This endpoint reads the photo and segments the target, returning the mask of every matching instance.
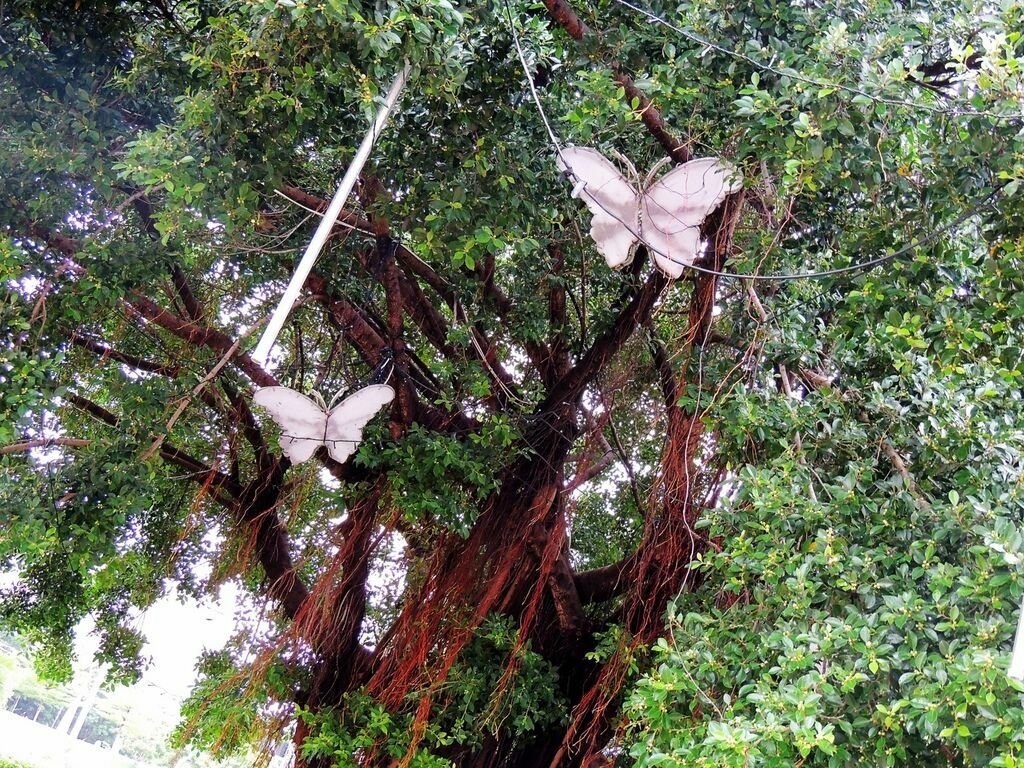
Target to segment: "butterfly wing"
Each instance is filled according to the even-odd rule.
[[[370,385],[355,392],[331,410],[327,420],[326,437],[325,441],[332,458],[339,462],[344,462],[356,449],[362,438],[362,430],[374,415],[384,406],[393,400],[396,392],[388,385]]]
[[[639,193],[600,152],[588,147],[567,147],[559,151],[557,159],[558,167],[571,175],[575,183],[583,185],[579,195],[592,214],[590,235],[609,266],[616,269],[626,266],[633,258],[633,248],[639,232]]]
[[[323,408],[306,396],[287,387],[274,386],[259,389],[252,397],[255,403],[265,408],[280,427],[282,432],[279,442],[281,449],[293,464],[299,464],[311,458],[318,447],[323,444],[329,418]]]
[[[742,178],[734,167],[715,158],[702,158],[685,163],[671,170],[646,189],[641,202],[641,232],[644,242],[650,246],[656,266],[671,279],[679,278],[685,266],[693,264],[699,247],[700,226],[706,217],[722,203],[726,196],[742,189]]]

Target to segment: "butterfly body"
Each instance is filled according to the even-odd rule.
[[[310,459],[321,445],[325,445],[331,457],[338,462],[345,462],[355,451],[362,439],[362,430],[374,415],[394,398],[394,390],[389,386],[377,384],[363,388],[336,404],[334,399],[329,406],[315,392],[316,400],[287,387],[264,387],[254,394],[254,402],[264,407],[281,428],[280,447],[294,465]]]
[[[675,167],[656,180],[652,180],[653,172],[642,183],[628,181],[611,162],[595,149],[584,147],[566,147],[560,151],[557,159],[558,167],[573,179],[579,198],[586,204],[592,215],[590,235],[611,268],[620,269],[632,261],[636,248],[641,242],[648,246],[656,266],[669,277],[678,279],[684,267],[693,264],[700,246],[700,224],[728,195],[742,188],[742,179],[733,167],[715,158],[700,158]]]

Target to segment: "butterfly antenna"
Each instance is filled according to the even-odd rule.
[[[611,149],[609,154],[613,156],[621,165],[627,169],[635,186],[639,184],[640,178],[639,174],[635,166],[625,155],[614,149]]]
[[[318,391],[314,389],[310,393],[311,398],[322,408],[326,411],[328,407],[322,394]]]
[[[324,406],[325,412],[330,412],[335,406],[335,405],[351,392],[352,388],[350,387],[343,387],[337,391],[328,403]]]
[[[662,157],[654,164],[644,179],[643,189],[646,190],[650,187],[652,182],[659,171],[666,165],[671,163],[672,159],[668,157]]]

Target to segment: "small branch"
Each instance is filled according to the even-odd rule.
[[[144,295],[136,293],[135,300],[123,300],[124,305],[131,314],[138,315],[156,324],[182,339],[208,347],[223,354],[232,347],[234,341],[226,333],[185,320],[164,309]],[[30,227],[31,234],[68,256],[75,256],[79,247],[77,241],[54,233],[47,228],[33,223]],[[257,384],[261,386],[273,386],[278,383],[276,379],[264,370],[246,353],[237,356],[237,366]],[[77,274],[85,271],[80,265],[73,265]]]
[[[754,309],[761,323],[767,323],[769,317],[754,288],[753,281],[745,279],[743,282],[751,305]],[[792,384],[789,377],[789,373],[785,365],[778,365],[782,389],[787,398],[793,398]],[[806,460],[803,454],[802,438],[798,430],[793,437],[793,446],[797,453],[798,460],[801,465],[806,466]],[[812,483],[808,482],[809,495],[812,500],[817,501],[816,493]]]
[[[37,448],[62,447],[86,447],[93,442],[88,439],[66,438],[38,438],[8,445],[0,447],[0,455],[9,455],[19,453],[24,453]]]
[[[902,478],[918,509],[926,509],[930,504],[921,492],[914,478],[902,457],[884,435],[879,440],[880,449],[889,461],[893,468]],[[859,421],[865,424],[872,424],[871,420],[867,413],[860,413],[857,417]]]
[[[193,388],[190,394],[183,398],[167,423],[164,432],[155,439],[151,445],[140,457],[142,461],[148,461],[161,446],[177,421],[188,407],[194,397],[198,396],[235,354],[242,339],[238,339],[201,381]]]
[[[507,394],[513,399],[519,398],[517,385],[512,377],[501,365],[493,345],[481,324],[475,323],[470,329],[473,336],[473,350],[495,386],[492,391],[499,402],[504,402]],[[455,320],[459,323],[459,315],[462,314],[462,322],[469,323],[467,314],[459,301],[453,288],[427,264],[421,260],[411,251],[400,244],[394,253],[406,277],[413,275],[423,280],[441,296],[452,310]],[[525,345],[532,362],[537,365],[535,356],[536,345]],[[493,285],[493,281],[484,281],[491,285],[492,297],[504,298]],[[423,296],[417,285],[418,296]],[[415,281],[409,279],[410,284],[415,285]],[[485,284],[485,296],[487,291]]]
[[[173,378],[179,376],[181,370],[179,366],[156,363],[119,351],[108,345],[96,339],[75,333],[70,339],[73,344],[89,351],[98,356],[101,362],[111,360],[128,366],[135,369]]]
[[[470,327],[471,343],[475,350],[478,358],[494,384],[492,391],[497,402],[504,408],[511,401],[525,402],[518,391],[518,386],[512,377],[502,365],[495,349],[485,332],[481,323],[476,323]],[[468,323],[468,314],[460,307],[463,314],[463,320]]]
[[[210,487],[214,489],[223,489],[236,499],[243,489],[228,476],[216,470],[197,459],[171,445],[165,444],[160,447],[161,458],[187,471],[196,478],[202,478],[199,484],[206,484],[211,478]],[[113,427],[120,426],[120,419],[113,413],[94,402],[74,393],[66,393],[61,397],[68,402],[104,424]],[[232,501],[215,495],[217,501],[226,506],[231,506]]]

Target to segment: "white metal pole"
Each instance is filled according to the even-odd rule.
[[[1024,602],[1022,602],[1015,639],[1012,652],[1010,665],[1008,671],[1008,676],[1014,678],[1019,681],[1024,681]]]
[[[327,210],[323,216],[253,354],[257,364],[265,365],[273,345],[337,219],[348,198],[378,136],[382,130],[406,83],[410,70],[410,65],[407,61],[401,72],[397,75],[373,124],[360,145]]]

